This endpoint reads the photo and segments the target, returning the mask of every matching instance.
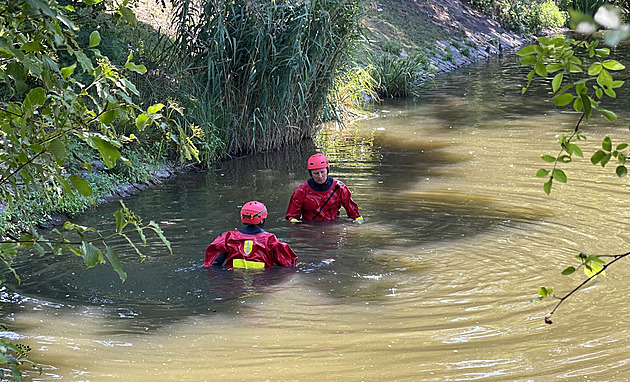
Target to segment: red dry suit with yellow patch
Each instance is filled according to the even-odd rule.
[[[340,209],[342,205],[351,219],[358,219],[361,215],[357,205],[353,200],[350,191],[345,184],[329,176],[327,182],[322,185],[316,184],[312,177],[300,185],[293,193],[290,200],[285,217],[287,220],[294,219],[310,221],[328,221],[337,219],[340,215]]]
[[[264,268],[276,265],[289,266],[296,266],[297,256],[287,243],[280,241],[274,234],[267,232],[256,226],[249,225],[238,231],[229,231],[222,234],[215,239],[206,249],[204,267],[217,266],[224,266],[230,268]]]

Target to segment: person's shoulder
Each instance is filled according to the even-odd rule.
[[[309,180],[306,180],[297,187],[294,192],[303,192],[307,191],[310,187],[308,181]]]
[[[338,185],[340,187],[347,187],[341,180],[334,178],[333,179],[333,186],[337,186]]]

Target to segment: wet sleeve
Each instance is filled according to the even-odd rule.
[[[302,212],[302,208],[304,201],[304,195],[299,186],[293,193],[290,199],[288,207],[285,216],[285,220],[296,219],[301,219]]]
[[[223,233],[216,238],[207,248],[205,252],[205,260],[203,266],[206,267],[211,267],[220,255],[227,254],[228,250],[226,246],[226,241],[227,233]]]
[[[341,199],[342,205],[346,211],[347,215],[352,219],[356,219],[361,216],[357,205],[352,198],[350,190],[345,185],[341,187]]]
[[[287,243],[281,241],[274,237],[272,245],[273,245],[273,251],[274,257],[276,264],[284,266],[291,267],[296,266],[297,260],[297,256]]]

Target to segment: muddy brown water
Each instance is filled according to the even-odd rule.
[[[23,283],[8,285],[3,312],[4,336],[32,347],[31,358],[43,365],[44,374],[28,376],[37,381],[69,380],[80,381],[134,380],[139,381],[339,381],[469,381],[596,381],[629,380],[630,316],[627,305],[629,262],[622,262],[566,302],[549,326],[542,321],[554,301],[536,301],[538,287],[550,286],[561,296],[580,282],[585,275],[560,276],[561,269],[574,264],[577,253],[621,254],[630,248],[628,182],[582,159],[563,166],[569,175],[569,184],[555,184],[551,196],[545,195],[535,171],[544,165],[539,155],[557,153],[556,134],[571,131],[579,116],[553,108],[543,88],[521,97],[519,89],[525,74],[512,56],[485,61],[437,78],[420,99],[374,106],[379,117],[355,123],[345,130],[326,129],[319,140],[280,152],[236,159],[208,172],[182,175],[125,202],[141,216],[159,222],[172,244],[174,255],[168,255],[157,239],[150,238],[144,263],[122,242],[116,245],[130,275],[124,285],[106,268],[83,269],[80,259],[72,257],[29,259],[17,265]],[[202,268],[204,247],[221,232],[238,227],[237,213],[244,200],[264,201],[270,212],[265,228],[292,245],[302,263],[297,269],[274,269],[256,274]],[[336,224],[288,225],[282,220],[291,191],[306,178],[305,161],[316,149],[326,152],[332,162],[332,175],[348,184],[367,222],[358,226],[343,218]],[[619,122],[612,124],[595,117],[588,125],[589,139],[582,144],[584,152],[592,153],[607,134],[616,142],[627,137],[627,105],[619,98]],[[76,221],[105,229],[113,226],[115,204],[104,205]]]

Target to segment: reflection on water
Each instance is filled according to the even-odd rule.
[[[485,380],[503,381],[616,380],[627,378],[630,316],[624,299],[630,285],[623,276],[630,266],[624,263],[577,295],[559,313],[552,327],[542,323],[551,303],[534,301],[540,285],[552,286],[561,295],[582,279],[579,275],[561,278],[559,271],[573,261],[575,253],[620,253],[627,250],[630,207],[626,182],[582,160],[565,165],[570,184],[555,186],[551,196],[546,196],[535,171],[543,165],[539,155],[556,151],[555,134],[573,129],[578,115],[557,111],[542,97],[549,89],[533,90],[527,98],[520,95],[523,73],[513,57],[482,62],[441,78],[418,100],[378,105],[375,118],[357,123],[342,131],[327,128],[318,142],[331,160],[332,175],[348,184],[367,222],[358,226],[343,218],[336,224],[288,224],[282,219],[291,193],[308,175],[303,164],[317,148],[312,142],[281,152],[236,159],[208,172],[183,175],[125,202],[141,216],[158,221],[173,245],[173,256],[154,238],[143,251],[149,257],[143,262],[122,242],[114,246],[126,265],[128,280],[122,285],[114,272],[99,267],[85,271],[81,259],[67,256],[32,259],[17,265],[23,283],[10,286],[15,303],[5,305],[5,322],[33,348],[32,357],[45,365],[45,374],[34,380],[157,380],[190,381],[213,380],[384,380],[442,381]],[[238,209],[247,199],[265,202],[270,212],[265,228],[292,245],[302,264],[296,269],[279,268],[255,273],[202,268],[203,252],[210,241],[223,231],[238,228]],[[628,117],[619,112],[619,123],[611,127],[595,117],[589,124],[590,138],[582,147],[586,153],[597,149],[603,136],[624,137]],[[105,229],[113,226],[114,203],[83,216],[78,222]]]

